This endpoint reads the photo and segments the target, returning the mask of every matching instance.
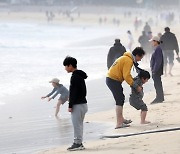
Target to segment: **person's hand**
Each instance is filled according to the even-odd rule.
[[[68,112],[72,112],[72,108],[68,108]]]
[[[45,99],[47,97],[44,96],[42,97],[41,98],[41,99]]]
[[[141,92],[142,91],[142,87],[140,86],[138,86],[137,89],[138,92]]]
[[[48,98],[48,102],[51,101],[52,98]]]

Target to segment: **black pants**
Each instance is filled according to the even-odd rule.
[[[106,83],[108,87],[111,91],[113,95],[116,102],[116,105],[119,106],[123,106],[124,104],[125,97],[123,93],[123,88],[121,82],[114,80],[108,77],[106,77]]]
[[[162,85],[161,76],[161,75],[154,74],[153,76],[152,74],[152,77],[154,81],[154,85],[156,92],[156,100],[160,101],[164,101],[164,94]]]

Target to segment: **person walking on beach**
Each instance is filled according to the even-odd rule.
[[[146,35],[148,35],[148,32],[151,32],[151,28],[149,24],[147,23],[149,22],[146,22],[144,28],[143,29]]]
[[[69,93],[70,91],[69,100],[69,106],[68,111],[71,112],[71,118],[74,130],[74,143],[66,150],[72,151],[85,149],[82,143],[83,139],[83,124],[85,116],[86,113],[88,109],[87,105],[86,94],[86,88],[85,79],[87,78],[87,74],[84,71],[80,70],[77,69],[77,61],[75,58],[67,56],[64,60],[63,63],[64,67],[65,65],[65,69],[68,73],[72,73],[71,79],[70,82],[70,86]]]
[[[178,44],[177,39],[174,33],[170,32],[170,28],[168,27],[164,28],[165,32],[160,39],[161,39],[162,42],[161,46],[163,51],[164,57],[164,65],[165,77],[167,74],[167,65],[169,62],[169,75],[172,76],[173,76],[172,74],[172,70],[174,63],[174,50],[176,51],[177,57],[178,59],[179,57],[179,48]]]
[[[145,31],[142,31],[142,35],[139,37],[138,41],[143,49],[146,49],[147,48],[147,44],[149,44],[149,38],[145,33]]]
[[[60,96],[57,103],[55,114],[55,116],[58,116],[58,114],[60,110],[60,106],[62,105],[67,101],[68,101],[69,96],[69,92],[66,87],[65,87],[61,84],[59,84],[59,80],[60,81],[58,78],[54,78],[50,81],[48,82],[53,84],[51,85],[54,87],[52,91],[52,92],[45,96],[41,97],[41,99],[44,99],[48,97],[48,102],[52,100],[50,99],[54,99],[59,93],[60,95]],[[49,96],[54,95],[51,97]]]
[[[107,68],[109,69],[116,59],[122,56],[126,51],[125,47],[120,43],[120,39],[115,39],[115,41],[114,46],[110,48],[107,58]]]
[[[135,65],[136,63],[142,59],[145,54],[145,51],[140,47],[136,47],[133,51],[132,53],[128,52],[125,52],[123,56],[117,59],[108,71],[106,79],[106,83],[108,87],[112,93],[116,103],[116,117],[117,121],[115,129],[126,127],[127,127],[131,126],[128,124],[132,122],[132,121],[124,119],[123,114],[123,107],[125,99],[123,92],[122,82],[125,80],[130,86],[135,87],[134,82],[130,72],[134,62]],[[142,87],[138,86],[136,87],[138,92],[142,90]]]
[[[142,99],[144,95],[143,90],[143,87],[141,92],[140,90],[138,93],[137,88],[138,86],[142,87],[144,83],[145,84],[150,79],[150,75],[148,71],[142,70],[141,70],[137,77],[134,78],[134,87],[131,87],[131,92],[129,100],[131,106],[132,106],[138,110],[141,110],[140,116],[141,118],[141,124],[147,124],[151,122],[147,121],[146,122],[146,118],[147,112],[148,110],[146,105]]]
[[[150,46],[151,46],[149,41],[149,37],[146,35],[145,31],[142,31],[142,35],[139,37],[138,42],[139,42],[141,47],[146,51],[146,57],[145,55],[146,61],[148,61],[149,63],[150,57],[150,53],[152,52]]]
[[[158,36],[154,36],[150,41],[150,43],[151,41],[154,48],[154,51],[151,57],[150,65],[152,73],[152,77],[154,82],[154,86],[156,91],[156,97],[151,103],[151,104],[160,103],[164,101],[164,95],[163,88],[162,84],[161,77],[163,74],[163,64],[164,66],[163,59],[163,55],[162,50],[160,46],[160,38]]]
[[[128,44],[128,48],[131,52],[132,50],[132,46],[134,42],[133,36],[130,30],[127,31],[129,43]]]

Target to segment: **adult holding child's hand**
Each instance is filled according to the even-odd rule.
[[[115,129],[127,127],[131,126],[128,124],[132,122],[133,121],[124,119],[123,114],[123,107],[125,99],[123,92],[122,82],[125,80],[131,87],[133,87],[137,88],[135,84],[134,83],[131,73],[131,70],[134,63],[134,65],[137,70],[137,67],[138,63],[136,62],[141,61],[145,54],[145,52],[141,47],[137,47],[131,52],[125,52],[124,55],[117,59],[113,64],[108,71],[106,79],[106,83],[108,87],[111,91],[113,95],[116,102],[116,115],[117,121]],[[142,87],[138,86],[138,91],[142,91]]]

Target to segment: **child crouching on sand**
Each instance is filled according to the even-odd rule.
[[[52,92],[45,96],[41,97],[41,99],[44,99],[48,97],[48,102],[52,99],[54,99],[58,94],[62,94],[61,95],[58,100],[56,108],[55,116],[57,116],[59,112],[61,103],[63,105],[67,100],[68,102],[69,96],[69,92],[66,87],[65,87],[61,84],[59,84],[59,82],[60,80],[56,78],[54,78],[50,81],[48,82],[53,84],[51,85],[54,87],[52,91]],[[51,97],[49,96],[54,95]]]
[[[151,122],[145,120],[146,118],[147,112],[148,110],[146,105],[142,99],[144,94],[143,90],[143,88],[141,92],[138,92],[136,87],[141,86],[142,88],[142,85],[146,83],[150,79],[150,75],[148,71],[142,70],[141,70],[137,77],[134,78],[134,84],[136,85],[135,87],[131,87],[131,94],[129,99],[130,105],[137,109],[138,110],[142,109],[141,110],[141,115],[140,113],[141,119],[141,124],[147,124]]]

